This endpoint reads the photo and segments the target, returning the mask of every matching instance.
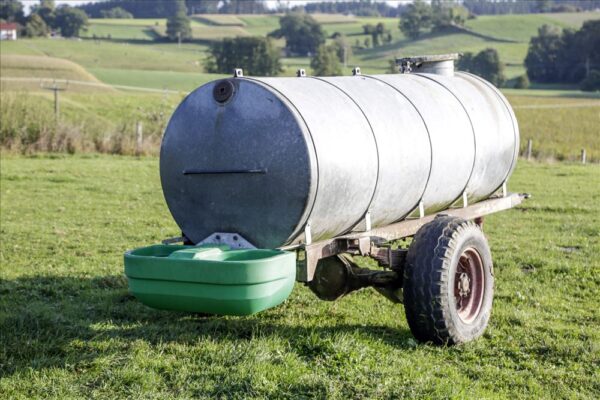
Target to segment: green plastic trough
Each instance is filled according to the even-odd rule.
[[[292,291],[295,280],[296,253],[277,250],[255,249],[232,250],[227,246],[210,245],[206,246],[155,245],[125,252],[125,273],[128,279],[130,292],[143,303],[151,307],[159,309],[226,315],[249,315],[278,305],[284,301]]]

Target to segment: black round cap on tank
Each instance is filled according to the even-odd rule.
[[[233,83],[229,80],[221,80],[216,83],[213,90],[213,95],[215,100],[220,103],[224,103],[229,100],[234,93],[235,87]]]

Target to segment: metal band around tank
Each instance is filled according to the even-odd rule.
[[[342,89],[338,86],[331,82],[326,80],[319,77],[311,76],[310,78],[324,82],[336,88],[351,100],[357,107],[360,111],[369,126],[373,139],[375,146],[376,151],[377,167],[377,171],[376,180],[371,197],[368,204],[367,208],[358,220],[355,222],[350,230],[351,230],[363,220],[371,208],[374,199],[379,187],[380,169],[380,165],[379,148],[376,135],[373,129],[372,125],[367,116],[355,99]]]
[[[301,120],[308,133],[312,147],[316,166],[316,182],[314,194],[309,201],[311,205],[307,205],[299,222],[286,244],[293,242],[304,230],[304,228],[307,224],[313,211],[319,191],[319,179],[320,181],[319,164],[317,150],[310,129],[303,116],[293,102],[281,92],[272,86],[260,80],[247,77],[241,78],[242,79],[249,80],[269,89],[273,93],[284,99],[289,106],[293,108]]]
[[[415,209],[419,207],[422,201],[424,195],[427,189],[431,175],[433,163],[433,149],[430,132],[426,122],[419,110],[409,98],[405,95],[398,89],[392,85],[374,76],[370,75],[360,75],[368,78],[375,80],[384,84],[388,86],[398,93],[407,100],[407,101],[413,108],[416,112],[423,123],[426,131],[430,147],[430,161],[428,175],[422,192],[419,197],[417,204],[413,206],[409,212],[396,220],[399,221],[405,218],[412,213]]]
[[[455,93],[446,86],[440,82],[427,76],[420,73],[415,73],[414,76],[418,76],[429,80],[438,84],[448,91],[458,102],[464,111],[466,115],[470,125],[473,136],[474,152],[473,162],[472,164],[471,171],[464,187],[462,190],[460,195],[452,201],[452,205],[457,201],[462,198],[469,184],[474,171],[477,158],[477,146],[475,129],[472,121],[468,111],[462,102]]]
[[[515,161],[517,157],[518,151],[518,145],[517,130],[515,124],[516,117],[513,112],[511,106],[507,104],[508,100],[500,93],[497,88],[490,83],[478,76],[468,72],[462,71],[457,71],[461,74],[467,75],[481,82],[493,90],[491,91],[498,97],[510,116],[511,124],[513,128],[513,156],[511,160],[510,166],[501,184],[494,190],[496,191],[502,187],[503,183],[506,182],[510,175],[510,174],[514,167]]]

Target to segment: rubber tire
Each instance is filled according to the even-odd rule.
[[[447,345],[459,344],[471,341],[482,335],[487,326],[491,312],[493,299],[494,281],[491,251],[484,235],[479,226],[473,222],[450,216],[440,216],[419,229],[410,245],[404,271],[404,305],[409,326],[415,338],[422,342],[432,342],[436,344]],[[482,304],[478,314],[471,323],[465,324],[459,317],[455,306],[454,291],[454,282],[457,265],[463,251],[469,247],[474,248],[479,254],[483,263],[484,277],[484,290]]]

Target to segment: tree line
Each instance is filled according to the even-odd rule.
[[[475,18],[465,7],[451,2],[445,2],[441,0],[433,0],[429,3],[420,0],[416,0],[407,6],[405,12],[402,14],[399,26],[404,35],[412,39],[416,39],[425,32],[443,32],[455,26],[463,26],[468,18]]]
[[[181,5],[171,0],[109,0],[100,2],[92,3],[78,6],[83,10],[92,18],[104,18],[107,11],[112,9],[119,8],[130,14],[135,18],[167,18],[175,16],[181,13]],[[262,1],[258,0],[184,0],[184,11],[185,15],[212,13],[235,14],[262,14],[276,11],[269,10]]]
[[[528,77],[532,81],[542,83],[579,83],[582,90],[600,90],[600,20],[593,20],[585,22],[580,30],[568,29],[562,29],[546,25],[539,28],[537,36],[531,38],[525,62]]]
[[[302,5],[293,6],[292,11],[302,11],[308,13],[318,13],[339,14],[360,16],[381,17],[398,17],[405,5],[400,4],[394,7],[384,2],[378,2],[370,0],[361,0],[359,1],[338,1],[332,2],[330,1],[312,2]]]
[[[600,8],[600,0],[535,0],[537,1],[525,0],[463,0],[462,5],[470,12],[476,15],[524,14],[533,13],[568,12],[576,12],[594,10]]]
[[[19,0],[2,0],[0,3],[0,20],[17,23],[20,27],[21,35],[31,37],[46,36],[53,32],[58,32],[65,37],[77,37],[82,30],[86,29],[88,22],[88,18],[85,12],[77,8],[64,4],[57,6],[53,0],[41,0],[39,4],[32,6],[29,16],[24,16],[23,5]]]

